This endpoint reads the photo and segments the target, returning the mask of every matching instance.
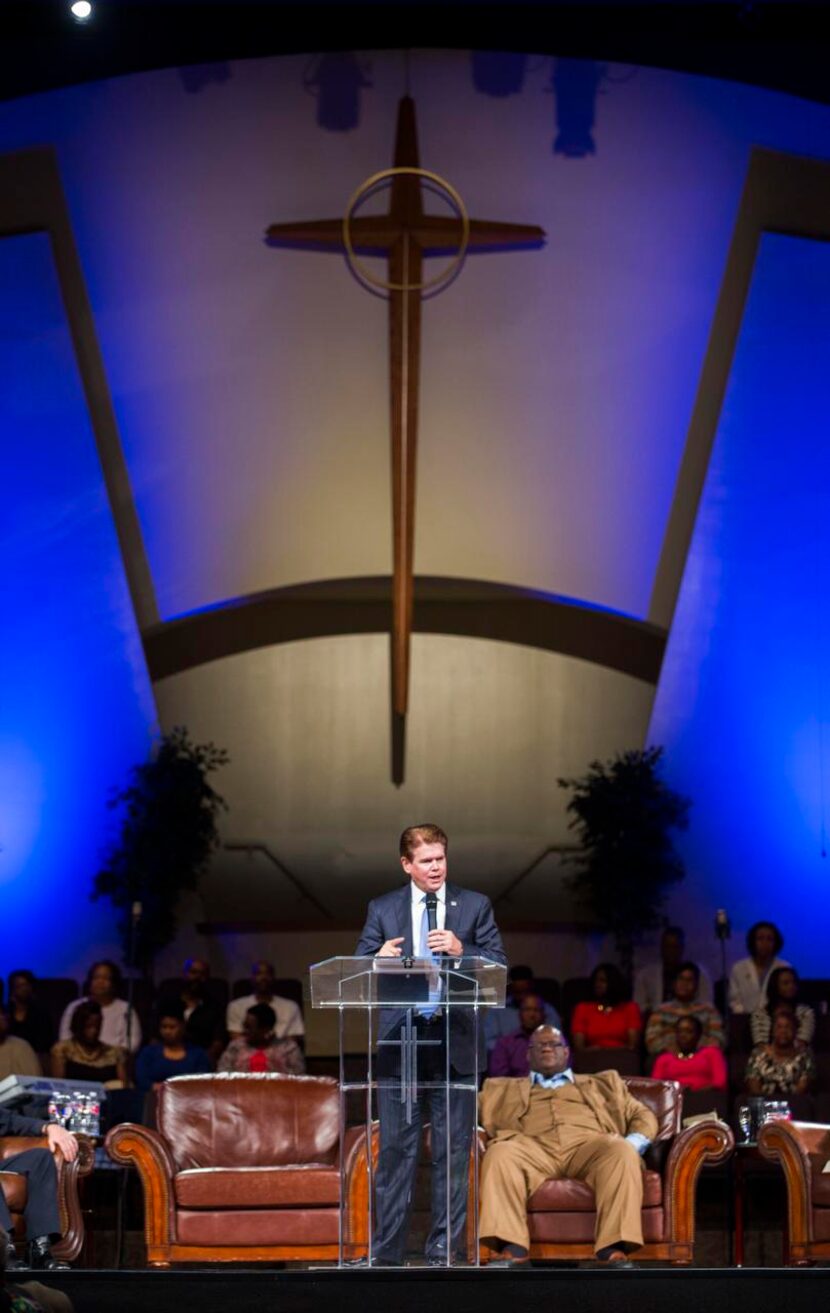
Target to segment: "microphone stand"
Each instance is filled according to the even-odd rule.
[[[127,991],[126,1044],[128,1069],[131,1074],[133,1065],[131,1047],[132,1033],[134,988],[134,973],[137,933],[143,911],[141,900],[134,900],[131,906],[129,924],[127,950]],[[125,1236],[124,1217],[125,1212],[128,1168],[121,1167],[120,1172],[116,1210],[116,1243],[115,1268],[119,1270],[123,1266]]]
[[[721,979],[723,995],[722,1002],[723,1013],[725,1017],[728,1009],[728,979],[726,961],[726,942],[731,936],[731,924],[726,910],[721,908],[716,911],[714,927],[715,934],[720,942],[721,964]]]
[[[133,972],[135,967],[135,956],[137,933],[143,912],[143,907],[140,900],[135,900],[131,907],[129,926],[127,960],[128,975],[127,982],[127,997],[128,1009],[126,1021],[126,1044],[128,1059],[131,1059],[131,1050],[134,986]]]

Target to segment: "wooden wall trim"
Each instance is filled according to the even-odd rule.
[[[657,684],[666,642],[666,633],[652,624],[518,587],[455,578],[415,577],[414,632],[448,634],[514,643],[578,658]],[[391,577],[340,579],[274,589],[149,628],[143,635],[146,659],[152,680],[157,681],[218,659],[277,644],[334,635],[391,632]]]
[[[54,149],[46,147],[0,155],[0,239],[42,233],[48,235],[73,347],[136,619],[141,630],[158,621],[158,611],[153,583],[88,295]]]
[[[712,324],[651,597],[648,614],[651,621],[670,631],[737,344],[761,238],[765,232],[818,240],[830,240],[830,162],[755,147],[751,156]]]

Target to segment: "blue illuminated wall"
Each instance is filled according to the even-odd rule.
[[[0,646],[0,972],[26,965],[44,974],[77,974],[91,957],[115,947],[110,908],[88,902],[90,882],[113,824],[105,804],[111,789],[122,782],[128,766],[146,755],[153,716],[152,699],[99,466],[62,307],[47,236],[35,235],[0,240],[0,483],[0,611],[3,637]]]
[[[827,976],[830,935],[830,859],[826,856],[830,818],[830,280],[830,245],[773,234],[762,240],[651,725],[650,740],[666,744],[670,781],[693,798],[692,824],[683,846],[689,875],[674,910],[704,937],[716,906],[727,907],[739,932],[761,917],[777,920],[786,936],[785,955],[806,974]],[[732,956],[743,955],[743,933],[731,947]]]

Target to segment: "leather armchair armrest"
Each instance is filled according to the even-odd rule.
[[[694,1244],[695,1199],[698,1176],[703,1165],[715,1165],[726,1161],[734,1151],[734,1137],[730,1128],[722,1121],[708,1120],[696,1124],[680,1132],[673,1140],[668,1155],[663,1180],[664,1202],[667,1230],[680,1243]]]
[[[138,1171],[144,1193],[145,1215],[145,1238],[148,1248],[168,1245],[175,1242],[175,1212],[172,1183],[177,1170],[167,1141],[156,1131],[138,1124],[125,1123],[113,1128],[106,1137],[105,1146],[111,1158],[119,1164],[135,1167]]]
[[[362,1142],[365,1137],[365,1128],[360,1125],[347,1128],[343,1144],[343,1165],[347,1176],[351,1170],[352,1165],[360,1149]]]
[[[823,1165],[830,1156],[830,1126],[826,1125],[775,1120],[767,1123],[761,1129],[758,1140],[759,1151],[764,1158],[781,1163],[786,1179],[791,1257],[797,1260],[802,1256],[802,1247],[813,1240],[812,1195],[812,1180],[814,1161],[818,1160]]]
[[[779,1159],[787,1145],[797,1152],[803,1166],[809,1170],[811,1156],[819,1156],[826,1160],[830,1157],[830,1125],[781,1120],[775,1120],[766,1123],[761,1129],[758,1142],[761,1155],[769,1159]]]
[[[348,1129],[344,1144],[346,1181],[347,1221],[345,1240],[351,1248],[348,1257],[359,1257],[368,1250],[368,1198],[369,1178],[367,1157],[366,1128],[362,1125]],[[379,1140],[378,1122],[372,1124],[372,1156],[373,1171],[376,1166]]]

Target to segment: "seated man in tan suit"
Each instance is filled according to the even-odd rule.
[[[482,1164],[480,1234],[483,1242],[500,1251],[511,1265],[527,1262],[530,1242],[527,1219],[527,1201],[546,1178],[582,1179],[595,1191],[597,1214],[595,1245],[597,1258],[609,1267],[633,1267],[626,1253],[642,1245],[641,1211],[643,1194],[643,1172],[641,1156],[657,1132],[657,1122],[651,1111],[632,1097],[617,1071],[575,1076],[569,1067],[570,1051],[562,1033],[550,1026],[539,1026],[529,1043],[530,1076],[526,1078],[491,1078],[485,1082],[480,1097],[480,1119],[490,1139]]]

